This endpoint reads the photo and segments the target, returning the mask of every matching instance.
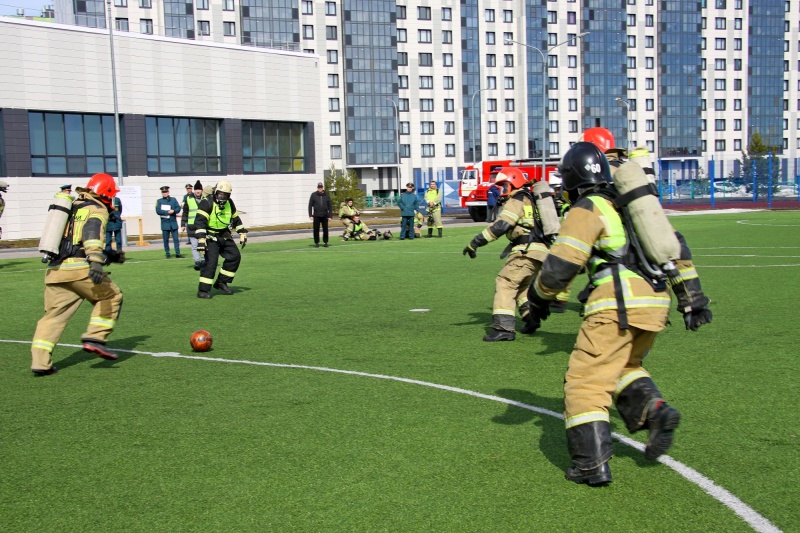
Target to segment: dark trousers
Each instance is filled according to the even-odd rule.
[[[178,229],[174,229],[172,230],[162,230],[163,243],[164,247],[165,253],[168,257],[170,254],[169,241],[170,235],[172,236],[175,252],[176,255],[180,255],[179,236]]]
[[[211,287],[214,282],[214,279],[220,255],[223,259],[223,264],[217,277],[217,281],[227,283],[232,282],[241,260],[241,254],[234,240],[232,239],[215,239],[209,238],[207,242],[207,246],[205,258],[207,264],[200,270],[199,291],[209,292]]]
[[[116,241],[116,251],[122,251],[122,234],[121,230],[106,230],[106,239],[105,250],[111,250],[111,246],[112,238]]]
[[[402,216],[401,220],[400,241],[407,237],[412,240],[414,239],[414,227],[413,229],[414,216]]]
[[[487,222],[491,222],[495,221],[496,217],[496,206],[494,205],[492,206],[487,206]]]
[[[320,226],[322,226],[323,234],[323,243],[328,243],[329,238],[328,227],[328,217],[319,217],[315,216],[313,220],[313,227],[314,243],[319,245],[320,239],[319,234]]]

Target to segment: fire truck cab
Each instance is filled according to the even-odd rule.
[[[476,222],[483,222],[487,220],[487,194],[489,188],[502,168],[507,167],[518,167],[533,181],[540,181],[542,174],[542,160],[526,159],[519,160],[496,160],[477,162],[466,166],[460,175],[459,192],[461,207],[467,208],[472,219]],[[545,175],[548,182],[555,171],[560,160],[556,159],[545,160]]]

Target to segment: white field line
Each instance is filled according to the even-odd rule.
[[[226,359],[181,354],[177,352],[149,352],[120,349],[114,351],[163,358],[171,358],[270,367],[319,371],[387,380],[429,387],[514,406],[540,414],[563,420],[563,415],[550,410],[497,396],[485,394],[461,388],[401,377],[315,366]],[[756,531],[760,533],[783,533],[777,527],[730,492],[695,470],[665,455],[657,460],[699,487],[710,496],[730,509]],[[643,453],[645,445],[618,433],[611,433],[614,439]],[[0,339],[4,343],[30,344],[30,341]],[[83,345],[69,344],[60,345],[80,349]]]

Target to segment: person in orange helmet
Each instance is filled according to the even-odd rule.
[[[45,315],[38,322],[31,347],[32,359],[31,369],[35,376],[44,376],[56,373],[57,369],[52,360],[52,353],[70,319],[86,299],[93,305],[88,327],[82,336],[83,350],[108,360],[116,360],[119,356],[105,347],[106,340],[113,330],[118,319],[122,303],[122,292],[103,269],[103,265],[112,262],[122,263],[125,259],[124,253],[111,250],[104,253],[104,243],[109,214],[113,209],[113,200],[119,190],[112,176],[103,173],[92,175],[85,188],[77,187],[78,196],[73,205],[62,238],[58,256],[49,263],[46,271],[44,298]]]

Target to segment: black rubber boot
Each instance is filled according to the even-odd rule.
[[[443,230],[443,228],[438,228],[438,238],[442,238]]]
[[[429,228],[428,231],[427,236],[426,234],[425,238],[432,238],[433,234],[433,228]]]
[[[484,336],[483,340],[487,342],[506,341],[515,341],[515,333],[506,331],[498,330],[494,330],[493,332]]]
[[[550,303],[550,309],[552,313],[563,313],[566,311],[567,301],[555,300]]]
[[[573,464],[566,472],[565,476],[567,480],[592,486],[602,486],[612,482],[611,472],[608,463],[613,453],[611,437],[610,423],[606,421],[597,421],[578,425],[567,429],[568,448]]]
[[[198,291],[197,296],[198,298],[205,299],[211,299],[212,297],[209,292],[203,291]]]
[[[648,423],[650,432],[648,441],[645,451],[645,457],[649,460],[655,460],[664,453],[671,447],[674,437],[674,429],[676,429],[680,421],[680,413],[674,408],[670,406],[663,400],[659,400],[652,405],[648,417]]]
[[[225,294],[228,295],[232,295],[233,291],[230,289],[226,283],[221,281],[218,281],[214,283],[213,287],[219,290]]]
[[[31,371],[35,377],[41,377],[51,375],[58,372],[57,366],[53,365],[48,369],[35,369]]]
[[[537,319],[532,316],[529,311],[523,314],[522,319],[524,324],[520,331],[521,333],[526,334],[534,334],[541,326],[541,322]]]
[[[661,394],[656,385],[650,377],[645,376],[636,379],[627,385],[620,391],[616,393],[615,404],[618,411],[624,421],[629,432],[634,433],[642,429],[648,429],[647,415],[650,405],[661,399]]]

